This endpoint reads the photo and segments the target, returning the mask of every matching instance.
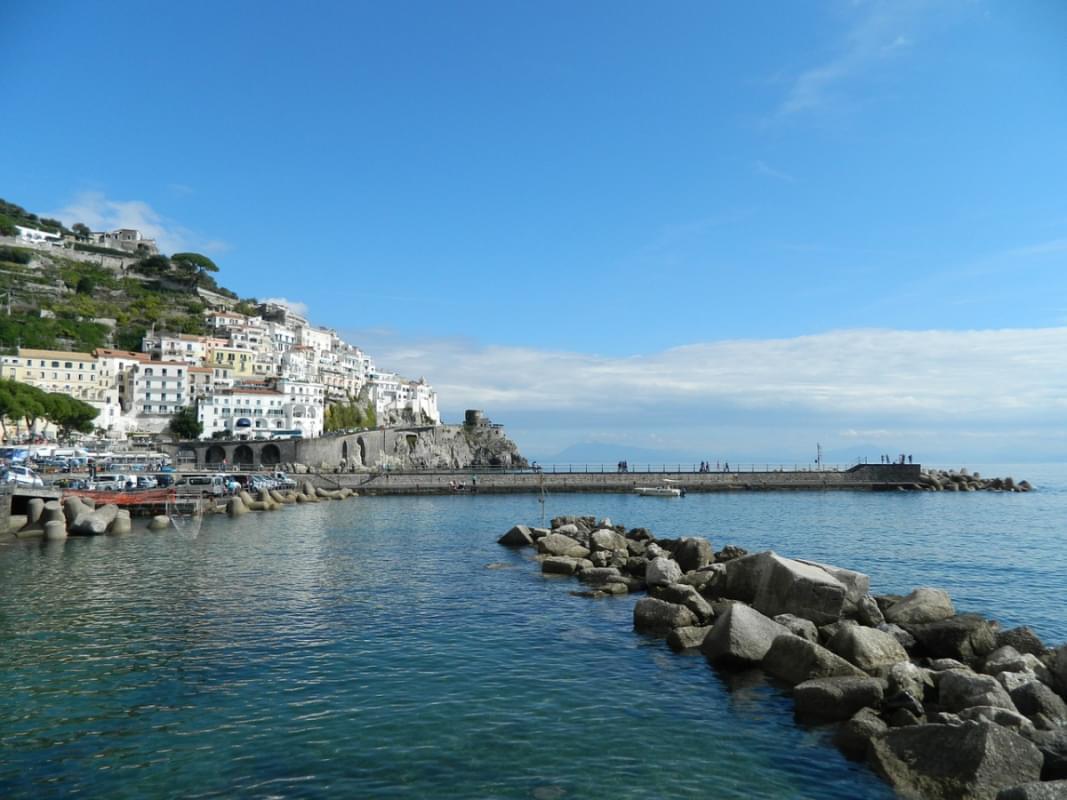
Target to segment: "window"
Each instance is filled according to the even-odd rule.
[[[74,367],[73,366],[72,362],[65,362],[64,367],[67,369],[71,369]]]
[[[54,360],[51,364],[52,368],[58,368],[59,366],[59,362]],[[43,366],[43,361],[42,364]]]

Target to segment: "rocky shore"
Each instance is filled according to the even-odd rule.
[[[864,760],[903,797],[1025,800],[1067,797],[1067,645],[1051,650],[1027,627],[1002,630],[997,622],[975,614],[957,613],[950,597],[938,588],[921,587],[904,596],[871,594],[869,576],[850,569],[780,555],[772,551],[751,554],[730,545],[716,552],[705,538],[661,539],[642,527],[631,529],[591,517],[558,517],[549,529],[516,525],[498,540],[502,546],[532,548],[545,576],[575,576],[582,586],[572,594],[593,598],[644,593],[634,606],[633,623],[637,633],[663,638],[674,651],[699,651],[717,670],[759,669],[791,691],[797,718],[805,724],[835,725],[834,742],[849,759]],[[976,476],[948,477],[954,485],[982,480]]]
[[[925,470],[921,472],[917,488],[933,491],[963,491],[967,492],[982,491],[1027,492],[1034,490],[1032,486],[1026,479],[1016,483],[1012,477],[983,478],[978,472],[972,473],[965,468],[958,470]]]

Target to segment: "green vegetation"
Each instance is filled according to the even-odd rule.
[[[65,234],[72,233],[59,221],[54,219],[42,217],[29,212],[16,204],[0,199],[0,233],[7,235],[16,235],[17,231],[14,226],[19,225],[58,234]]]
[[[38,388],[9,379],[0,379],[0,426],[6,439],[7,433],[4,420],[24,421],[28,429],[32,429],[38,419],[46,419],[60,429],[61,438],[68,437],[71,431],[90,433],[94,430],[93,421],[99,412],[90,405],[63,393],[47,393]]]
[[[324,420],[324,432],[330,432],[340,430],[360,428],[373,428],[377,426],[376,412],[373,403],[351,397],[347,403],[337,403],[327,407]]]
[[[184,407],[172,417],[169,426],[170,432],[181,440],[188,440],[197,439],[203,432],[203,424],[198,420],[196,407]]]
[[[32,259],[32,251],[26,248],[0,247],[0,262],[7,262],[22,265],[28,265]]]

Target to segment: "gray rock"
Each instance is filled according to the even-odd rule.
[[[696,626],[698,621],[689,609],[679,604],[675,604],[649,597],[639,599],[634,608],[634,628],[637,632],[666,637],[675,628]]]
[[[982,672],[989,675],[996,675],[1002,672],[1019,672],[1027,669],[1027,663],[1020,652],[1010,645],[999,646],[983,660]]]
[[[1020,653],[1041,656],[1047,652],[1047,648],[1041,640],[1027,625],[1010,629],[997,632],[996,643],[997,648],[1005,646],[1012,646]]]
[[[566,556],[547,556],[541,562],[541,567],[544,574],[563,575],[572,576],[577,572],[579,565],[579,559]]]
[[[855,713],[852,717],[840,726],[834,736],[834,743],[846,757],[852,760],[861,760],[865,758],[870,740],[875,736],[887,730],[887,725],[878,715],[876,711],[870,708],[864,708]]]
[[[914,637],[900,626],[896,624],[888,623],[883,623],[876,626],[877,629],[893,636],[906,650],[910,650],[916,646],[916,641]]]
[[[766,555],[761,566],[761,576],[752,605],[762,613],[770,617],[783,613],[789,613],[811,620],[817,625],[824,625],[839,620],[845,604],[847,592],[845,585],[821,568],[779,556],[773,552]]]
[[[888,695],[894,695],[904,692],[922,702],[926,695],[927,691],[933,687],[934,683],[929,670],[917,666],[909,661],[904,661],[892,665],[886,674]]]
[[[950,670],[941,673],[938,684],[940,703],[944,710],[958,713],[967,708],[978,706],[991,706],[1018,711],[1007,692],[993,677],[962,670]]]
[[[711,588],[718,596],[751,604],[754,600],[769,560],[775,555],[772,550],[727,560],[723,565],[722,571],[718,573]]]
[[[951,670],[962,670],[967,671],[969,668],[963,662],[950,658],[938,658],[928,660],[928,666],[931,671],[935,673],[939,673]]]
[[[714,616],[714,612],[710,604],[693,587],[683,584],[669,584],[667,585],[649,587],[651,596],[669,602],[683,605],[692,612],[700,624],[707,624]]]
[[[802,559],[796,559],[800,563],[813,566],[825,572],[846,587],[846,594],[843,612],[850,614],[855,614],[864,598],[869,596],[870,586],[870,577],[863,573],[819,562]]]
[[[991,622],[975,614],[961,614],[945,620],[922,624],[903,624],[904,628],[916,638],[917,644],[916,652],[924,654],[932,658],[953,658],[970,665],[978,664],[981,659],[993,651],[995,644],[995,628]]]
[[[677,562],[670,558],[663,556],[658,556],[648,563],[645,575],[645,581],[650,586],[666,585],[678,583],[682,577],[682,571]]]
[[[589,550],[569,536],[556,532],[542,538],[537,541],[538,552],[553,556],[561,556],[575,558],[586,558],[589,554]]]
[[[900,662],[907,662],[908,656],[902,645],[890,634],[872,628],[857,626],[842,626],[827,645],[830,650],[866,672],[873,673],[879,670],[884,670]]]
[[[1032,681],[1023,684],[1009,692],[1012,701],[1019,712],[1032,721],[1041,716],[1057,724],[1067,723],[1067,704],[1052,689],[1037,681]]]
[[[819,631],[814,622],[810,620],[801,618],[791,614],[780,614],[773,617],[774,621],[786,628],[791,633],[812,642],[818,643],[819,639]]]
[[[1026,783],[1003,789],[996,796],[996,800],[1067,800],[1067,779],[1058,781],[1038,781]]]
[[[848,719],[864,707],[877,707],[883,700],[883,690],[880,680],[868,677],[827,677],[808,680],[795,686],[793,692],[796,715],[807,719],[836,720]]]
[[[895,789],[906,797],[919,797],[929,800],[958,800],[962,798],[994,800],[1000,788],[1036,780],[1040,776],[1042,757],[1037,748],[1023,737],[997,725],[986,723],[965,723],[960,725],[925,724],[890,729],[872,738],[869,751],[872,766]]]
[[[990,722],[1015,731],[1021,734],[1027,734],[1033,730],[1033,724],[1024,716],[1020,713],[1003,708],[988,706],[974,706],[960,711],[958,715],[963,721]]]
[[[995,676],[997,680],[1010,694],[1015,690],[1028,683],[1038,681],[1037,675],[1032,671],[1028,669],[1018,672],[1000,672]]]
[[[793,686],[815,678],[842,676],[867,677],[862,671],[834,653],[819,645],[791,634],[787,634],[776,638],[763,657],[762,666],[765,672],[778,679]]]
[[[674,557],[684,573],[692,572],[712,563],[714,559],[714,552],[711,544],[707,539],[698,537],[682,538],[674,551]]]
[[[1052,684],[1054,689],[1063,697],[1067,697],[1067,643],[1054,650],[1048,665],[1052,675]]]
[[[1067,728],[1059,728],[1052,730],[1037,730],[1030,738],[1040,750],[1044,759],[1041,778],[1046,781],[1052,780],[1067,779]]]
[[[604,551],[619,554],[619,558],[626,558],[629,552],[627,539],[623,535],[608,529],[600,529],[592,533],[590,537],[590,548],[593,553]]]
[[[520,547],[533,545],[534,541],[529,528],[524,525],[516,525],[497,540],[499,544],[510,547]]]
[[[921,586],[883,611],[887,622],[899,624],[922,624],[935,622],[955,616],[955,609],[948,594],[942,590]]]
[[[885,619],[877,603],[871,595],[867,594],[858,602],[854,613],[857,621],[866,626],[876,628],[885,623]]]
[[[622,577],[618,569],[611,567],[595,567],[591,569],[585,569],[578,576],[580,581],[593,585],[600,585],[608,583]]]
[[[703,593],[705,589],[715,576],[715,572],[711,569],[685,573],[679,582],[694,587],[699,592]]]
[[[701,647],[702,652],[710,661],[737,664],[756,664],[761,662],[777,637],[789,634],[787,629],[748,606],[741,604],[732,604],[721,611]]]
[[[712,626],[686,626],[674,629],[667,635],[667,643],[674,651],[679,652],[690,649],[699,648],[710,631]]]

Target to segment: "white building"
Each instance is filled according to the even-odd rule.
[[[138,417],[138,426],[140,430],[156,433],[166,429],[172,416],[188,403],[188,375],[189,365],[181,362],[145,361],[131,366],[126,373],[126,396],[131,409]]]
[[[226,345],[226,341],[219,338],[182,334],[171,334],[150,332],[142,339],[142,351],[159,360],[180,361],[192,365],[200,366],[211,350]]]
[[[239,386],[234,388],[218,391],[201,399],[198,405],[198,417],[203,427],[202,439],[211,439],[214,433],[223,432],[229,437],[240,440],[267,439],[295,430],[304,431],[308,421],[306,404],[291,403],[288,394],[273,389]],[[305,436],[320,435],[322,430],[320,413],[317,433],[304,433]],[[294,416],[294,411],[299,412],[300,416]]]
[[[17,237],[19,240],[31,243],[47,243],[62,244],[62,235],[38,229],[16,225]]]
[[[284,394],[288,402],[287,411],[291,429],[300,431],[303,438],[312,438],[322,435],[324,427],[326,388],[320,383],[282,378],[277,381],[277,389]]]

